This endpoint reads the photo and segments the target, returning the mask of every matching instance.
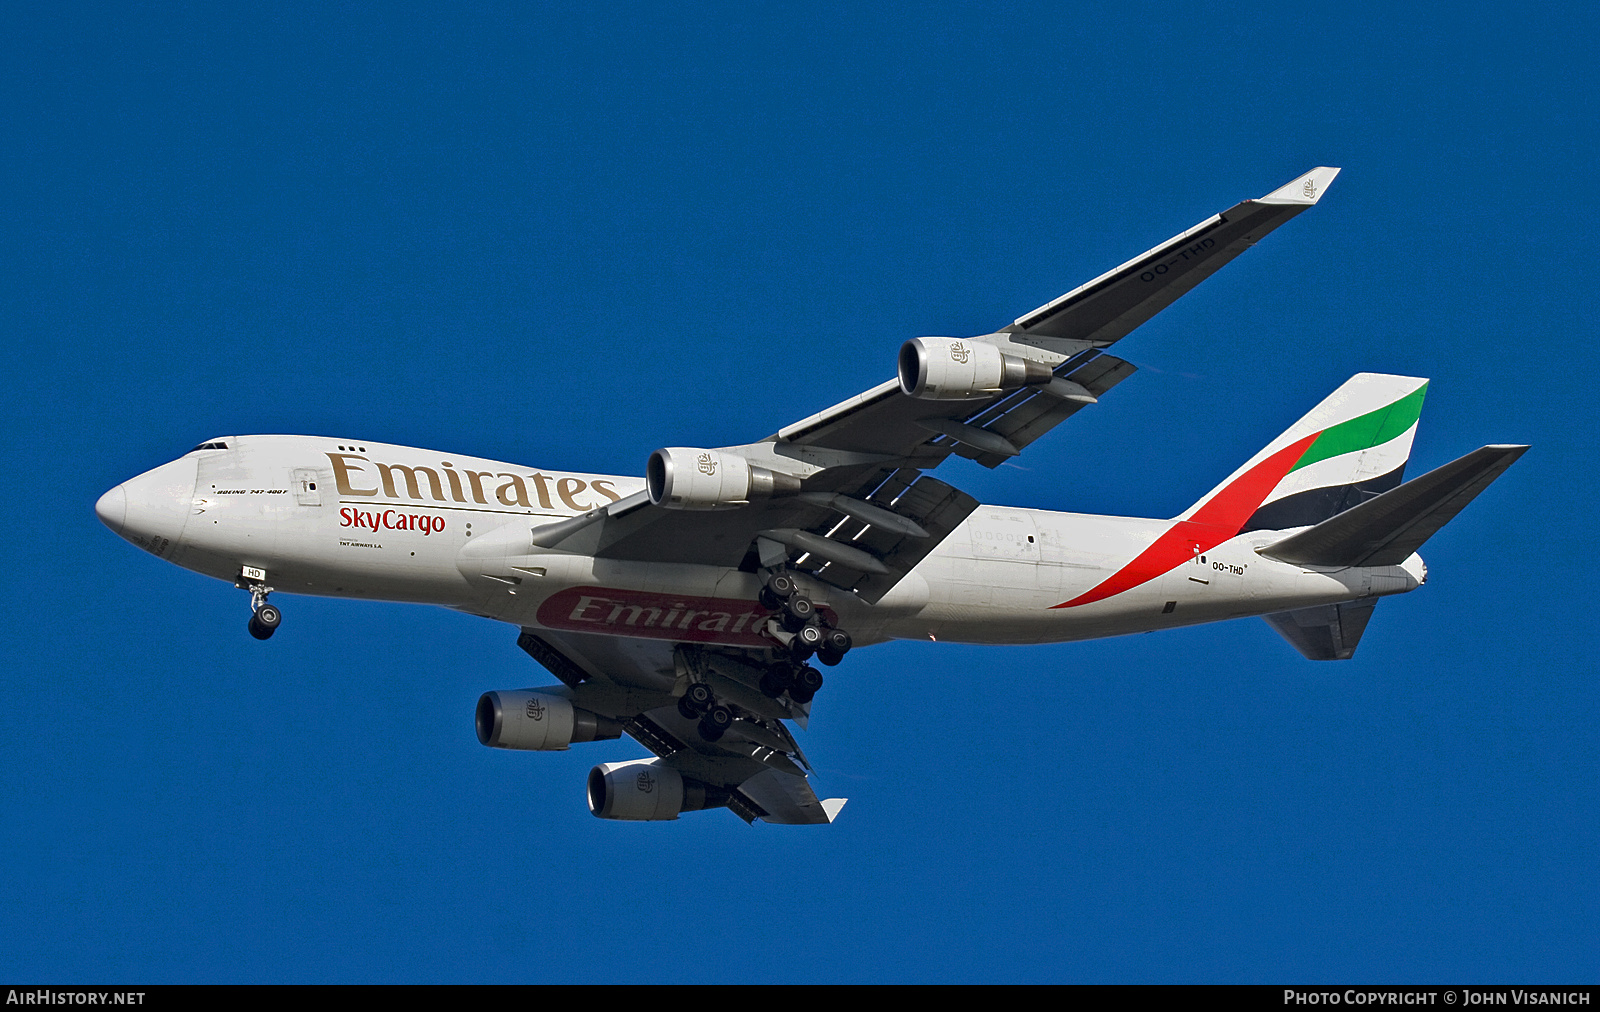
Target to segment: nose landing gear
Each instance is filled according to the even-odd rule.
[[[252,613],[247,626],[250,635],[259,640],[269,640],[281,623],[281,611],[268,603],[268,597],[274,588],[265,584],[266,571],[245,566],[236,582],[237,586],[250,592]]]
[[[271,637],[281,622],[281,612],[275,606],[264,604],[258,608],[254,610],[247,626],[251,635],[260,640],[265,640]]]

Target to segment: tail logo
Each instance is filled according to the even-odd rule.
[[[1138,556],[1095,587],[1052,608],[1070,608],[1094,603],[1153,580],[1200,552],[1205,552],[1248,530],[1263,528],[1253,521],[1265,502],[1290,473],[1325,460],[1357,454],[1401,437],[1417,423],[1427,386],[1425,381],[1409,393],[1387,405],[1305,435],[1259,461],[1197,507],[1192,514],[1172,525]],[[1324,496],[1324,489],[1314,488],[1300,495]],[[1277,503],[1293,503],[1296,497],[1283,497]],[[1314,523],[1331,513],[1301,523]],[[1396,485],[1401,472],[1393,471]],[[1309,178],[1305,185],[1309,191],[1313,185]],[[1343,486],[1333,489],[1343,496]],[[1284,520],[1283,515],[1264,519]],[[1298,523],[1278,526],[1302,526]]]
[[[1303,188],[1304,196],[1308,199],[1314,199],[1315,195],[1315,183],[1313,179],[1309,177],[1304,181]]]

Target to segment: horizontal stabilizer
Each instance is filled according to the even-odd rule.
[[[1370,619],[1377,599],[1366,598],[1337,604],[1318,606],[1264,616],[1265,621],[1306,658],[1312,660],[1342,660],[1351,658]]]
[[[1377,496],[1297,534],[1259,550],[1262,555],[1297,565],[1327,567],[1384,566],[1401,565],[1430,537],[1453,518],[1529,448],[1524,445],[1489,445]]]

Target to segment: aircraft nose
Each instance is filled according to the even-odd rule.
[[[104,495],[96,504],[96,513],[104,523],[126,540],[159,557],[168,558],[179,543],[185,525],[193,509],[193,499],[198,467],[197,459],[191,455],[162,465],[123,483]]]
[[[95,505],[95,512],[100,521],[114,532],[121,535],[126,515],[127,497],[124,486],[118,485],[101,496]]]

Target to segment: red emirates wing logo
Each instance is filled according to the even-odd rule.
[[[757,601],[654,593],[616,588],[579,586],[558,591],[540,604],[537,613],[538,624],[550,629],[685,642],[716,643],[758,648],[771,646],[773,642],[760,635],[769,613]]]

